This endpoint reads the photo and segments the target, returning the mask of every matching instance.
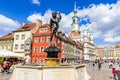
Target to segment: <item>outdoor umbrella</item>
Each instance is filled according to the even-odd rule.
[[[20,58],[24,57],[24,54],[15,53],[11,51],[0,49],[0,57],[19,57],[17,58],[22,57]]]

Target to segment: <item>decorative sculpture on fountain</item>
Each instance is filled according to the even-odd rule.
[[[61,16],[59,12],[52,12],[52,18],[50,20],[50,24],[51,34],[50,41],[52,46],[52,40],[54,35],[55,37],[55,42],[54,43],[56,47],[57,36],[57,32],[59,27],[59,24],[58,24],[61,20]]]
[[[57,37],[58,30],[59,28],[59,24],[58,23],[60,22],[61,18],[61,16],[59,12],[52,12],[52,18],[50,20],[50,27],[51,31],[50,40],[50,46],[43,51],[46,52],[47,52],[47,59],[45,61],[46,65],[50,66],[54,66],[59,65],[58,53],[61,52],[59,48],[56,47]],[[54,39],[52,38],[55,37]],[[53,40],[54,40],[54,41],[53,42]]]
[[[57,37],[58,30],[59,28],[59,24],[58,23],[60,22],[61,18],[61,16],[59,12],[52,12],[52,18],[50,20],[50,27],[51,31],[50,40],[50,46],[45,49],[44,52],[47,52],[47,59],[45,61],[46,65],[49,66],[55,66],[59,65],[58,53],[61,52],[59,48],[56,47]],[[54,39],[52,38],[55,37]]]

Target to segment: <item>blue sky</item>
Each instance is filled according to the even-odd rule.
[[[62,16],[62,20],[60,23],[60,28],[64,33],[69,34],[69,32],[71,31],[70,27],[71,29],[72,18],[73,14],[74,2],[76,2],[77,8],[78,13],[77,14],[80,19],[79,24],[80,22],[80,27],[81,31],[84,29],[89,28],[89,29],[92,33],[94,37],[94,41],[95,45],[103,46],[106,45],[110,45],[119,44],[120,40],[120,1],[118,0],[0,0],[0,36],[2,36],[17,29],[21,26],[23,22],[32,23],[34,23],[36,19],[40,19],[44,22],[42,23],[49,23],[49,19],[51,18],[51,13],[54,11],[58,11],[60,12]]]

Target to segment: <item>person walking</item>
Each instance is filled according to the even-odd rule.
[[[113,63],[111,62],[109,62],[109,69],[112,69],[113,67]]]
[[[101,63],[98,63],[98,70],[102,69],[101,68]]]
[[[12,66],[12,62],[9,61],[8,64],[7,71],[7,75],[10,71],[10,67]]]
[[[118,71],[114,68],[112,69],[113,79],[118,80],[116,78],[117,72]]]
[[[95,63],[93,61],[92,65],[93,71],[95,68]]]
[[[5,61],[3,63],[3,73],[9,71],[7,70],[8,68],[8,63],[9,62]]]

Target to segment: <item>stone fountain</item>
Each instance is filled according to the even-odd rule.
[[[84,64],[78,65],[60,65],[59,62],[59,58],[58,60],[57,56],[60,51],[60,49],[56,47],[56,42],[57,38],[52,44],[53,37],[55,37],[56,39],[57,31],[59,27],[58,23],[60,22],[61,18],[61,17],[60,13],[56,12],[53,12],[52,15],[52,17],[50,21],[51,34],[51,45],[43,51],[47,52],[48,56],[46,57],[48,57],[45,61],[45,65],[35,65],[31,64],[19,65],[15,66],[15,68],[11,77],[10,80],[90,80],[90,76],[87,74],[86,70],[86,66]]]

